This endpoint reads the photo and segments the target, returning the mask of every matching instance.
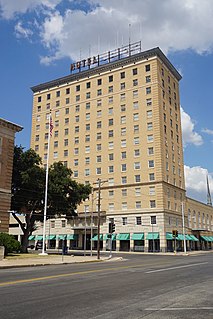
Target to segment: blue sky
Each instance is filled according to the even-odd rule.
[[[142,40],[142,46],[144,50],[154,47],[159,46],[182,75],[180,86],[184,148],[185,169],[187,193],[190,197],[206,202],[206,174],[209,174],[210,186],[213,190],[213,107],[213,72],[213,0],[186,0],[182,1],[170,0],[115,0],[74,0],[0,0],[0,29],[1,57],[0,62],[1,78],[1,96],[0,117],[19,124],[24,127],[23,131],[16,136],[16,143],[28,148],[30,144],[32,101],[32,93],[29,87],[69,74],[70,63],[91,54],[101,53],[128,43],[129,35],[132,42]]]

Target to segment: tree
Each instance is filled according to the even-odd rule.
[[[7,253],[18,252],[20,251],[20,243],[15,239],[13,235],[10,235],[6,233],[0,233],[0,246],[4,246],[5,250],[4,251],[4,256],[6,256],[9,254]]]
[[[16,146],[14,152],[14,158],[12,182],[12,205],[13,215],[19,224],[23,232],[22,248],[23,252],[27,252],[28,238],[36,228],[36,221],[43,221],[43,217],[45,185],[45,169],[41,166],[42,164],[41,158],[36,154],[34,150],[30,149],[24,152],[23,148]],[[87,198],[91,192],[91,186],[78,183],[71,178],[72,174],[71,169],[67,168],[60,162],[55,162],[49,169],[48,189],[47,218],[56,217],[62,215],[68,218],[74,215],[78,205]],[[24,214],[24,223],[22,220]]]

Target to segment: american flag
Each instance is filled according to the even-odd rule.
[[[52,132],[54,127],[53,124],[52,118],[50,114],[50,136],[52,136]]]

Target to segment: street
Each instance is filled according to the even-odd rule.
[[[135,318],[158,319],[181,318],[194,319],[198,318],[213,319],[213,254],[207,254],[188,256],[137,255],[121,254],[124,259],[120,261],[53,266],[9,269],[1,269],[0,274],[1,319],[20,318],[44,319],[67,318],[83,319],[93,318],[104,319],[113,318]]]

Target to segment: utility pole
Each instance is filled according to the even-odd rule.
[[[93,245],[92,247],[93,243],[92,241],[93,235],[93,211],[94,197],[94,190],[92,187],[92,202],[91,217],[91,239],[90,237],[91,245],[91,250],[90,254],[92,257],[93,253]]]
[[[100,259],[100,219],[101,203],[101,185],[109,180],[104,180],[102,181],[99,177],[97,181],[95,184],[98,184],[98,234],[97,251],[97,259]]]
[[[185,231],[185,227],[184,212],[184,205],[182,201],[181,205],[182,217],[182,225],[184,240],[184,251],[185,255],[187,251],[186,248],[186,244]]]

